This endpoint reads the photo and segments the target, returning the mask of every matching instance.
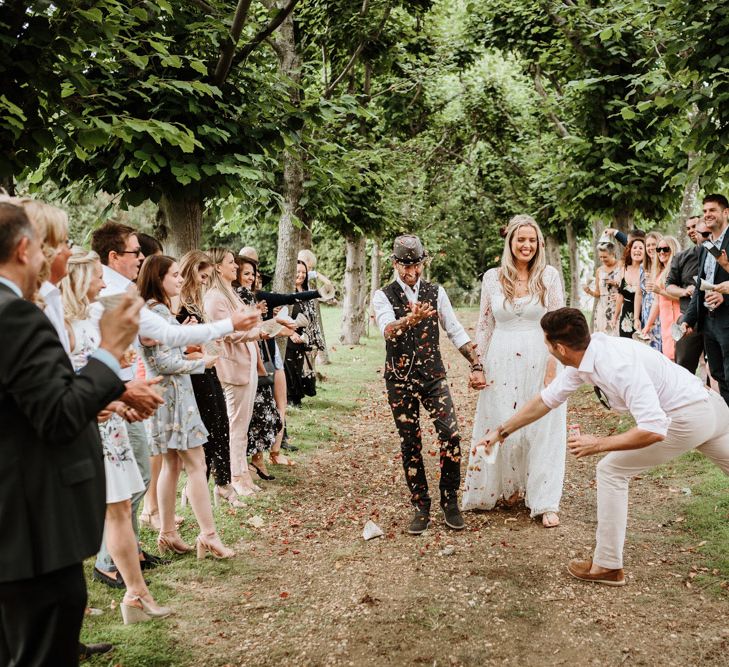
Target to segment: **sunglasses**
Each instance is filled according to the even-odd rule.
[[[601,388],[594,384],[593,389],[595,394],[599,401],[606,409],[611,410],[611,406],[607,397],[604,393]]]
[[[657,252],[662,253],[670,253],[671,251],[670,247],[660,247],[656,249]]]

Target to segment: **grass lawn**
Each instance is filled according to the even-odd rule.
[[[384,343],[374,328],[370,329],[371,337],[362,339],[363,345],[357,347],[339,346],[338,339],[341,311],[337,308],[323,307],[322,311],[331,364],[317,368],[326,379],[318,384],[316,397],[306,397],[303,408],[291,410],[287,417],[289,440],[300,448],[295,458],[310,456],[335,437],[348,434],[335,431],[338,414],[355,410],[365,382],[373,379],[376,367],[384,365]],[[131,667],[163,667],[190,664],[190,655],[182,643],[176,641],[170,625],[173,619],[123,626],[118,607],[124,593],[91,581],[93,558],[85,563],[89,588],[89,605],[102,611],[102,615],[86,617],[82,634],[82,642],[112,642],[115,646],[114,652],[85,663],[92,665],[123,665]],[[171,564],[144,574],[150,583],[150,589],[158,602],[179,608],[189,602],[211,578],[221,581],[230,573],[255,575],[258,564],[241,557],[228,561],[198,560],[192,555],[174,556]],[[214,509],[216,524],[224,543],[231,545],[251,537],[250,518],[280,511],[295,495],[295,477],[283,467],[276,467],[275,472],[277,480],[267,486],[278,490],[247,500],[245,508],[236,510],[221,507]],[[187,543],[193,544],[198,531],[190,506],[177,510],[186,520],[180,531]],[[142,526],[141,536],[145,550],[157,554],[156,533]]]

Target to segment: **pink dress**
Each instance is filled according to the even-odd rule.
[[[659,315],[661,326],[662,350],[663,354],[673,361],[675,358],[675,342],[671,334],[671,327],[681,315],[679,301],[673,299],[659,294],[658,296],[659,310]]]

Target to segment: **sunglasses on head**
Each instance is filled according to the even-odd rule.
[[[662,253],[670,253],[671,250],[670,247],[658,247],[656,250],[657,252]]]

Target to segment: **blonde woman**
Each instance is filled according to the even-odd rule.
[[[156,604],[145,583],[138,554],[138,547],[131,516],[131,497],[144,490],[144,483],[137,466],[133,451],[128,439],[124,419],[137,419],[134,411],[116,400],[99,417],[99,428],[103,448],[106,488],[105,543],[126,587],[126,592],[120,607],[125,624],[167,616],[172,611]],[[88,252],[76,247],[68,262],[68,273],[60,283],[73,368],[77,371],[85,366],[90,356],[99,346],[100,336],[97,323],[89,318],[89,308],[105,285],[99,256],[94,252]]]
[[[656,260],[653,265],[653,274],[650,281],[646,281],[648,286],[652,286],[652,291],[656,296],[648,315],[642,334],[647,337],[657,321],[660,321],[660,328],[662,343],[662,351],[670,360],[675,360],[675,342],[671,334],[671,328],[681,315],[679,299],[669,294],[666,290],[666,279],[670,270],[673,258],[680,250],[678,240],[670,235],[662,238],[656,249],[657,253]]]
[[[542,315],[564,306],[562,285],[557,270],[546,265],[543,235],[537,223],[530,216],[518,215],[511,220],[507,228],[501,266],[487,271],[483,277],[480,312],[476,338],[479,355],[488,384],[480,393],[474,423],[472,444],[463,497],[463,509],[492,509],[501,498],[510,506],[523,498],[533,517],[541,516],[544,527],[559,526],[558,514],[564,475],[566,431],[566,410],[563,405],[535,426],[528,427],[511,436],[499,447],[493,465],[483,460],[483,449],[474,447],[488,431],[495,430],[542,387],[550,383],[557,371],[557,362],[547,351],[540,323]]]
[[[655,283],[656,267],[658,263],[657,248],[661,243],[663,238],[659,232],[651,232],[646,235],[645,244],[645,253],[643,263],[643,274],[641,280],[641,304],[640,319],[642,327],[641,332],[645,333],[652,347],[658,351],[662,351],[662,340],[661,319],[656,319],[650,328],[645,326],[649,318],[650,313],[656,300]]]
[[[230,464],[233,489],[240,495],[249,496],[261,489],[253,482],[248,467],[247,458],[248,429],[252,417],[258,378],[257,362],[258,353],[255,341],[261,339],[260,330],[257,326],[249,331],[226,335],[221,344],[221,353],[215,367],[224,392],[230,426]],[[237,311],[246,307],[235,292],[232,283],[237,277],[238,269],[233,252],[224,248],[214,248],[207,251],[213,263],[214,270],[211,276],[210,285],[204,296],[205,316],[212,321],[228,318]]]
[[[63,210],[38,200],[25,198],[15,201],[17,205],[21,206],[41,237],[45,262],[39,276],[39,287],[35,300],[37,304],[44,312],[55,328],[66,352],[70,353],[69,341],[64,322],[61,294],[58,287],[61,280],[66,274],[68,260],[71,254],[70,244],[68,236],[68,216]]]
[[[214,367],[205,370],[203,374],[191,375],[193,389],[202,420],[209,433],[208,441],[203,445],[205,453],[208,478],[212,473],[215,482],[214,497],[216,505],[221,499],[237,507],[243,506],[231,484],[229,440],[229,426],[225,396],[216,371]],[[180,295],[180,308],[177,313],[177,322],[184,323],[206,322],[203,299],[204,290],[209,286],[214,269],[212,260],[205,252],[194,250],[185,254],[181,259],[180,270],[183,280]]]

